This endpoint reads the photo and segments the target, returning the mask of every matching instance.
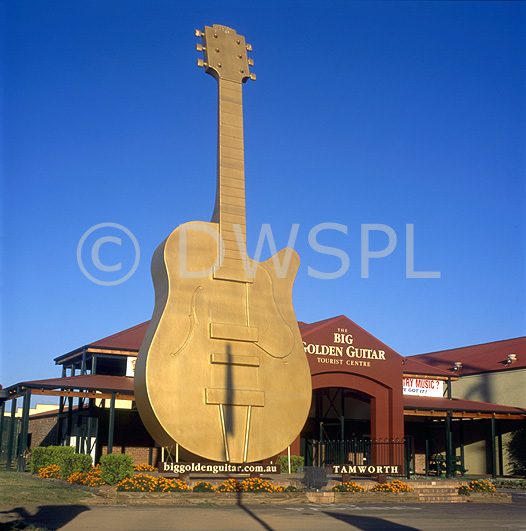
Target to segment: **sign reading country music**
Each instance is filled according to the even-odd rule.
[[[433,397],[443,397],[443,382],[439,380],[410,378],[403,378],[403,394],[406,395],[424,396]]]

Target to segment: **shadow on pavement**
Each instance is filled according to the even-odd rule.
[[[267,524],[260,518],[256,515],[242,503],[242,493],[238,491],[237,496],[237,505],[251,517],[262,526],[262,528],[266,530],[267,531],[275,531],[274,529]]]
[[[44,506],[39,506],[35,514],[28,513],[24,507],[16,507],[9,510],[0,512],[3,520],[9,522],[0,524],[0,531],[10,530],[14,527],[20,529],[30,525],[40,526],[50,530],[57,530],[76,518],[79,514],[90,509],[82,505],[46,505]]]
[[[395,523],[379,518],[367,516],[361,516],[350,514],[333,513],[329,511],[323,511],[324,514],[353,526],[358,529],[365,531],[418,531],[420,529]]]
[[[335,513],[328,511],[319,511],[321,513],[345,523],[358,529],[365,531],[419,531],[418,529],[410,526],[402,525],[379,518],[368,516],[363,516]],[[242,502],[242,494],[240,491],[237,495],[237,506],[246,513],[266,531],[276,531],[246,506]]]

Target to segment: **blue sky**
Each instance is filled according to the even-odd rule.
[[[217,83],[196,66],[194,29],[217,23],[232,27],[252,44],[257,81],[244,84],[245,154],[248,248],[252,257],[262,225],[269,222],[278,249],[286,246],[293,224],[300,224],[295,247],[303,261],[293,290],[297,319],[308,322],[344,314],[404,356],[519,336],[525,334],[525,95],[526,5],[521,2],[220,2],[132,1],[45,2],[4,0],[0,5],[1,62],[2,288],[2,385],[59,375],[52,358],[150,318],[154,300],[149,268],[154,249],[175,227],[189,220],[210,220],[215,196]],[[121,225],[133,234],[141,251],[138,267],[127,281],[111,286],[91,282],[79,268],[76,249],[85,232],[102,222]],[[88,235],[81,256],[89,273],[104,281],[118,280],[132,265],[136,256],[132,242],[115,227]],[[362,225],[387,225],[398,239],[390,255],[369,260],[369,277],[362,278]],[[340,257],[315,250],[309,242],[309,233],[325,222],[341,228],[318,232],[317,241],[349,257],[347,272],[332,281],[312,277],[308,268],[329,274],[340,269]],[[406,225],[414,226],[414,270],[440,272],[440,278],[406,278]],[[89,263],[89,249],[96,237],[121,238],[121,245],[109,242],[100,246],[100,261],[107,265],[122,263],[120,271],[102,272]],[[380,251],[389,244],[386,231],[370,231],[369,250]],[[271,256],[267,244],[260,259]]]

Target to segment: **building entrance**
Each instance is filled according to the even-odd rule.
[[[397,465],[402,467],[408,457],[404,439],[375,438],[371,433],[371,396],[359,390],[341,387],[326,387],[313,390],[313,397],[309,418],[302,433],[303,451],[306,466],[349,465],[365,466],[374,465]]]

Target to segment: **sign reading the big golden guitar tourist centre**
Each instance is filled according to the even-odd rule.
[[[356,345],[352,334],[347,333],[347,330],[338,328],[338,331],[333,333],[333,345],[319,344],[303,342],[305,351],[309,355],[316,356],[318,364],[325,364],[370,367],[375,360],[380,361],[385,361],[385,351],[377,349],[369,348],[363,345]]]

